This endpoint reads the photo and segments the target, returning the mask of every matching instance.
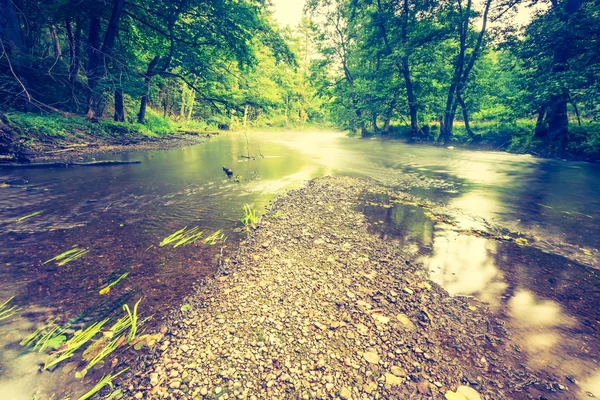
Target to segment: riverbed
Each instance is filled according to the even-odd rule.
[[[598,254],[600,234],[596,221],[600,216],[600,165],[541,159],[524,155],[430,147],[383,140],[359,140],[334,132],[275,132],[223,135],[200,145],[162,151],[131,153],[103,158],[142,161],[139,165],[33,170],[0,170],[0,181],[10,180],[16,183],[0,189],[0,301],[15,295],[14,303],[21,308],[18,317],[0,323],[0,391],[9,399],[49,398],[52,393],[63,395],[68,381],[72,393],[82,393],[96,375],[74,385],[64,371],[38,373],[37,364],[44,358],[36,353],[24,353],[18,342],[50,318],[63,321],[80,316],[88,322],[109,315],[123,303],[133,304],[142,297],[141,312],[158,320],[168,307],[177,306],[196,281],[212,274],[220,261],[243,237],[240,220],[245,202],[261,213],[267,205],[284,191],[298,187],[311,178],[329,175],[363,176],[426,199],[447,204],[454,224],[432,219],[419,204],[388,204],[380,199],[365,199],[364,211],[384,240],[395,240],[430,272],[431,279],[456,296],[473,296],[487,303],[513,333],[514,345],[528,354],[529,366],[547,374],[573,396],[600,396],[599,341],[600,332]],[[221,229],[228,239],[214,246],[200,242],[178,248],[159,245],[164,238],[183,228],[197,226],[208,235]],[[529,239],[524,247],[468,232],[483,232],[499,226]],[[80,258],[62,266],[45,262],[75,246],[88,251]],[[126,272],[128,277],[113,287],[108,297],[99,294],[99,290]],[[232,168],[233,176],[228,179],[222,167]]]

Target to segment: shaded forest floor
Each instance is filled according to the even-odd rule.
[[[214,278],[203,282],[187,300],[167,318],[162,330],[164,337],[152,352],[141,357],[127,374],[122,385],[128,398],[167,399],[226,398],[340,398],[344,399],[387,398],[521,399],[553,395],[546,390],[552,384],[538,378],[522,364],[522,353],[509,345],[509,332],[476,300],[450,296],[444,289],[429,280],[427,271],[421,266],[413,264],[400,246],[371,232],[365,215],[357,211],[361,193],[387,190],[361,179],[339,177],[317,179],[275,201],[259,225],[231,259],[226,259]],[[559,398],[572,398],[560,393]]]

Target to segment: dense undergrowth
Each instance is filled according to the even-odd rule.
[[[530,154],[548,157],[562,157],[595,161],[600,160],[600,123],[582,121],[582,125],[570,124],[569,139],[565,148],[550,145],[542,140],[534,137],[535,121],[525,120],[518,120],[510,123],[502,122],[480,122],[471,125],[472,131],[477,135],[481,135],[481,139],[475,143],[470,139],[463,124],[456,123],[454,130],[455,134],[450,145],[455,145],[473,148],[502,151],[519,154]],[[411,131],[407,126],[395,124],[391,126],[389,134],[379,133],[383,136],[394,138],[411,140]],[[435,143],[439,133],[439,125],[431,125],[424,129],[426,136],[423,141]]]

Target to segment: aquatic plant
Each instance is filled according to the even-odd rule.
[[[74,353],[88,342],[101,331],[103,325],[109,320],[107,319],[94,323],[85,329],[76,332],[74,336],[65,342],[58,351],[48,356],[45,361],[44,369],[48,369],[73,356]]]
[[[19,309],[17,306],[14,306],[8,307],[8,303],[12,301],[14,298],[14,296],[8,299],[2,303],[0,305],[0,321],[6,320],[16,314]]]
[[[255,211],[249,204],[246,203],[245,202],[243,206],[244,210],[244,215],[241,220],[241,221],[247,229],[249,225],[253,225],[257,223],[258,222],[258,218]]]
[[[40,352],[44,351],[47,349],[56,349],[60,348],[67,338],[63,334],[69,326],[68,324],[62,327],[51,322],[38,328],[35,331],[23,339],[19,344],[25,347],[30,347],[34,350]]]
[[[199,231],[199,227],[195,227],[191,229],[186,231],[187,226],[164,238],[159,245],[161,247],[174,243],[173,248],[176,248],[180,246],[183,246],[194,243],[202,237],[205,231]]]
[[[221,229],[218,230],[209,236],[204,240],[205,243],[209,245],[213,245],[217,243],[220,240],[224,238],[224,234],[223,234]]]
[[[106,286],[99,290],[99,294],[101,295],[108,294],[110,291],[110,289],[128,276],[128,272],[127,272],[123,274],[118,278],[117,279]]]
[[[19,218],[18,218],[16,222],[19,223],[25,220],[35,216],[40,215],[43,211],[44,210],[40,210],[24,216]]]
[[[142,299],[140,298],[135,304],[132,312],[127,304],[123,305],[123,308],[127,313],[129,317],[131,328],[130,326],[130,331],[127,337],[127,343],[129,343],[134,339],[137,332],[138,324],[137,326],[138,317],[137,310],[138,306]]]
[[[90,250],[86,249],[80,249],[76,244],[73,248],[58,255],[48,260],[43,263],[44,265],[54,261],[58,261],[57,265],[62,266],[85,255]]]
[[[109,374],[102,377],[96,385],[86,393],[81,396],[78,400],[86,400],[92,397],[97,393],[103,388],[108,385],[112,389],[114,389],[114,386],[112,382],[114,379],[129,369],[130,368],[126,368],[113,375]]]
[[[119,336],[98,349],[93,355],[93,357],[89,357],[89,361],[83,370],[79,371],[75,374],[76,378],[83,378],[87,373],[93,367],[104,359],[104,358],[112,353],[123,344],[124,344],[126,340],[125,336]],[[84,352],[84,356],[86,355]],[[88,356],[90,355],[88,352]]]

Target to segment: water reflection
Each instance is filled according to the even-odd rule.
[[[446,289],[451,295],[472,297],[484,302],[497,317],[505,321],[511,336],[511,344],[525,353],[528,366],[553,382],[557,382],[569,392],[560,391],[545,396],[552,399],[588,398],[589,394],[599,395],[600,385],[597,380],[600,369],[598,357],[600,353],[600,313],[596,305],[600,298],[600,274],[555,255],[547,254],[530,247],[522,248],[513,244],[500,242],[458,232],[453,225],[431,221],[424,210],[410,205],[396,204],[392,207],[384,207],[387,197],[367,197],[363,209],[382,237],[396,240],[408,250],[421,255],[416,259],[429,270],[431,279]]]
[[[431,256],[425,257],[420,260],[430,272],[431,279],[443,287],[452,295],[458,295],[475,296],[489,304],[492,309],[497,310],[500,306],[501,296],[508,286],[502,273],[495,264],[496,243],[479,237],[459,234],[451,226],[444,224],[436,224],[433,242],[433,252]]]

